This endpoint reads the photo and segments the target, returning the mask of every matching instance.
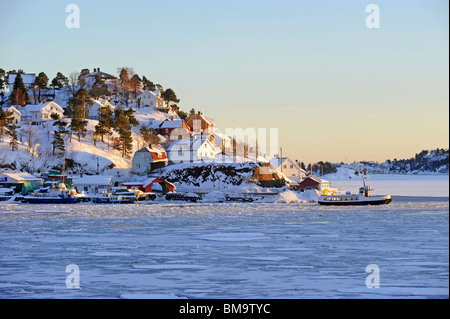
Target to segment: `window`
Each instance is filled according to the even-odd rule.
[[[290,165],[290,168],[293,169],[294,168],[293,165]]]
[[[137,163],[136,166],[138,168],[140,168],[140,163]]]
[[[283,168],[287,169],[287,165],[283,165]]]

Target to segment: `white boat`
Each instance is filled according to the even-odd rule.
[[[351,194],[349,191],[344,194],[335,194],[329,195],[327,194],[319,196],[318,203],[322,205],[352,206],[361,205],[378,205],[389,204],[392,200],[391,195],[371,195],[370,192],[372,190],[369,185],[366,185],[364,178],[365,172],[362,174],[364,186],[359,188],[359,194]]]

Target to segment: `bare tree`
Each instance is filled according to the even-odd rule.
[[[34,127],[33,125],[27,125],[22,129],[23,137],[25,138],[25,142],[28,149],[32,154],[34,154],[34,150],[37,145],[39,141],[39,139],[37,135],[37,131]]]

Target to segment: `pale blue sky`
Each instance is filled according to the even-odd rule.
[[[187,111],[193,107],[215,119],[219,127],[278,127],[283,154],[306,162],[324,160],[334,161],[375,160],[410,157],[421,150],[448,146],[449,130],[448,56],[448,1],[337,1],[333,0],[309,1],[267,1],[263,0],[195,1],[162,0],[158,1],[63,1],[59,0],[11,1],[0,0],[1,27],[0,32],[0,67],[6,70],[19,69],[36,73],[43,71],[51,78],[59,71],[65,74],[84,68],[100,67],[105,72],[116,74],[119,66],[133,67],[136,73],[175,90],[181,100],[180,106]],[[380,9],[381,29],[369,29],[365,27],[366,5],[376,3]],[[65,25],[67,4],[76,3],[80,9],[80,29],[68,29]]]

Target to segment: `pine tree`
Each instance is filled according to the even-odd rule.
[[[101,141],[104,142],[104,136],[110,136],[112,133],[113,122],[112,111],[110,108],[102,107],[99,111],[99,122],[95,127],[95,133],[99,135],[101,137]],[[108,149],[109,147],[109,138],[108,140]]]
[[[75,94],[69,101],[68,106],[68,112],[72,118],[70,126],[71,132],[75,132],[78,137],[78,141],[81,142],[81,138],[86,136],[88,120],[87,122],[85,119],[88,112],[86,106],[90,106],[93,102],[89,98],[88,92],[84,89],[79,89]]]
[[[11,150],[14,151],[18,149],[18,142],[17,127],[15,123],[10,123],[12,124],[8,125],[8,135],[10,136],[10,140]]]
[[[163,96],[164,100],[167,102],[168,106],[170,102],[172,102],[179,103],[180,101],[177,97],[174,91],[170,88],[168,88],[168,89],[164,91]]]
[[[55,121],[52,126],[57,126],[57,130],[54,133],[53,142],[52,140],[53,150],[53,155],[55,155],[55,150],[57,149],[64,153],[65,149],[65,142],[63,136],[64,135],[69,133],[66,129],[68,123],[66,122],[62,119],[60,119],[58,114],[52,112],[51,117]]]
[[[49,79],[45,73],[44,72],[40,72],[42,73],[39,73],[35,80],[35,82],[34,84],[38,87],[39,93],[38,98],[40,103],[41,101],[41,89],[46,89]]]
[[[110,93],[104,79],[103,79],[99,76],[97,76],[96,79],[89,92],[90,96],[96,98],[94,99],[99,99],[100,96],[105,95],[109,95]]]
[[[25,105],[29,103],[29,98],[27,90],[23,82],[23,79],[21,75],[23,73],[19,71],[15,79],[13,87],[13,90],[10,97],[10,105]]]
[[[114,130],[119,134],[119,144],[115,147],[121,151],[123,157],[127,156],[132,149],[132,144],[133,140],[131,134],[131,124],[125,110],[120,106],[115,110],[114,126]]]

